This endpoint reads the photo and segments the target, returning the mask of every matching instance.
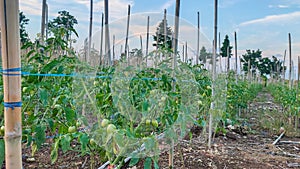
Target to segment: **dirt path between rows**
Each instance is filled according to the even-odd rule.
[[[241,117],[244,121],[243,126],[239,126],[233,131],[227,130],[226,135],[216,137],[213,142],[212,149],[208,150],[206,145],[206,141],[200,138],[194,138],[191,140],[182,140],[176,147],[174,164],[176,169],[227,169],[271,169],[300,168],[300,144],[283,144],[279,142],[275,145],[272,144],[280,134],[280,125],[276,126],[275,115],[282,114],[282,108],[274,102],[273,97],[265,91],[262,91],[252,103],[250,103],[248,111],[242,113]],[[162,153],[159,164],[160,168],[168,168],[168,153]],[[291,137],[285,136],[280,139],[280,141],[296,141],[300,142],[300,138],[296,136]],[[137,168],[143,168],[141,164]],[[241,128],[238,131],[237,128]]]

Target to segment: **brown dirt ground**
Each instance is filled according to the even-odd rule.
[[[242,114],[241,117],[248,120],[247,127],[237,127],[245,131],[237,130],[227,130],[227,133],[219,135],[214,139],[211,149],[207,149],[207,141],[204,139],[202,130],[198,127],[193,127],[192,131],[193,135],[192,139],[189,138],[179,141],[175,148],[174,167],[176,169],[260,169],[277,169],[300,168],[300,144],[288,144],[278,143],[272,146],[272,142],[277,138],[281,131],[274,126],[270,129],[260,126],[268,122],[262,118],[270,116],[263,113],[275,112],[281,114],[281,107],[274,103],[272,96],[266,92],[262,92],[257,97],[250,105],[250,109]],[[64,154],[59,152],[58,160],[55,164],[51,164],[50,155],[50,147],[52,140],[48,140],[46,144],[32,158],[30,148],[23,147],[23,164],[25,169],[30,168],[76,169],[83,168],[97,168],[102,165],[98,157],[93,158],[89,155],[81,157],[77,151],[70,151]],[[294,141],[300,142],[299,131],[297,132],[291,132],[279,140]],[[168,168],[168,151],[160,154],[159,163],[160,168]],[[131,169],[143,169],[143,160]],[[268,118],[274,121],[274,118]]]

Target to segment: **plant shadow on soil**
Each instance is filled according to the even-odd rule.
[[[280,106],[274,102],[274,100],[270,94],[263,90],[250,105],[249,109],[241,114],[241,118],[248,122],[243,127],[244,132],[240,132],[236,129],[242,126],[235,126],[235,129],[227,129],[226,134],[215,136],[211,149],[207,149],[207,144],[201,128],[195,126],[191,129],[192,137],[187,137],[179,142],[175,147],[174,158],[174,169],[221,169],[225,168],[232,169],[267,169],[300,168],[300,144],[286,144],[280,143],[281,140],[289,141],[300,142],[299,132],[294,132],[285,124],[286,122]],[[50,138],[32,158],[30,148],[23,146],[23,164],[25,169],[30,168],[51,168],[56,169],[68,168],[72,169],[81,168],[97,168],[102,165],[100,157],[93,157],[89,155],[81,156],[77,151],[69,151],[63,154],[60,150],[57,162],[51,165],[50,152],[52,141]],[[159,168],[168,168],[168,152],[163,152],[159,158]],[[275,145],[272,144],[280,134],[280,127],[284,126],[287,130],[286,135]],[[129,168],[127,163],[121,168],[144,169],[143,159],[135,166]]]

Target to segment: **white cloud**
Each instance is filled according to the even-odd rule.
[[[281,8],[288,8],[290,6],[286,5],[279,5],[276,7]]]
[[[275,22],[281,23],[279,22],[285,22],[283,21],[287,22],[291,21],[295,19],[300,19],[300,11],[296,11],[298,12],[287,13],[287,14],[274,15],[270,15],[263,18],[247,21],[240,24],[238,25],[241,26],[246,26],[254,24],[261,24]]]
[[[269,8],[289,8],[291,6],[287,5],[284,5],[280,4],[278,5],[268,5]]]
[[[162,5],[160,9],[162,10],[167,9],[173,5],[175,4],[175,0],[168,0],[167,2]]]
[[[131,8],[134,4],[133,0],[110,0],[108,1],[109,5],[109,12],[110,16],[109,17],[114,20],[127,15],[128,4],[129,5],[131,5]],[[93,7],[95,12],[104,12],[104,1],[102,0],[100,1],[94,2]],[[90,0],[74,0],[76,4],[85,5],[88,10],[90,7]]]
[[[20,0],[20,10],[24,12],[27,15],[41,15],[41,5],[42,7],[40,0]]]
[[[234,5],[240,1],[242,0],[222,0],[224,1],[220,1],[219,6],[221,8],[226,8]]]

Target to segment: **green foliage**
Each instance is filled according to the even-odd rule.
[[[65,43],[65,45],[67,45],[69,41],[71,44],[72,39],[71,38],[72,33],[76,35],[77,38],[78,36],[78,34],[74,27],[78,23],[77,19],[73,16],[67,11],[59,11],[57,17],[48,23],[49,33],[51,35],[52,35],[57,39],[53,39],[49,38],[48,43],[52,43],[58,42],[58,44],[53,44],[56,45],[57,45],[57,47],[63,46],[64,45],[60,43]]]
[[[266,58],[262,58],[262,51],[261,51],[258,49],[257,51],[251,50],[246,50],[246,54],[242,55],[241,62],[243,62],[243,71],[245,71],[245,73],[248,73],[248,69],[255,75],[259,72],[261,76],[265,77],[270,76],[277,78],[281,75],[285,68],[283,65],[283,62],[279,60],[274,56],[273,55],[271,59],[267,57]],[[250,68],[248,68],[249,66],[249,62],[250,64]]]
[[[5,149],[4,140],[2,139],[0,139],[0,167],[2,168],[3,163],[5,159]]]
[[[273,124],[271,125],[277,125],[271,127],[277,127],[277,129],[280,127],[284,127],[287,132],[286,134],[291,134],[291,133],[296,131],[296,135],[298,134],[297,131],[298,126],[294,126],[298,124],[297,120],[299,120],[300,102],[300,95],[297,96],[297,92],[295,88],[290,88],[287,86],[279,84],[271,84],[267,86],[267,90],[271,93],[275,100],[277,102],[282,105],[283,109],[281,113],[275,115],[275,121],[271,123]],[[270,128],[271,130],[274,128]]]
[[[116,95],[112,88],[113,79],[109,78],[83,79],[76,79],[72,77],[22,76],[22,83],[23,90],[22,97],[23,105],[22,109],[23,141],[27,146],[31,146],[33,154],[41,148],[50,136],[54,141],[51,147],[51,162],[54,163],[58,158],[60,148],[64,154],[68,151],[75,151],[83,155],[104,154],[115,165],[123,161],[125,155],[132,152],[143,143],[145,147],[145,153],[157,155],[158,143],[156,136],[163,133],[168,136],[167,143],[179,137],[176,129],[180,128],[180,136],[184,137],[188,122],[204,125],[207,118],[212,98],[211,80],[208,71],[203,69],[201,65],[193,65],[179,62],[176,74],[183,74],[174,82],[173,71],[170,67],[170,59],[156,67],[141,69],[133,75],[128,83],[128,91],[122,92],[125,88],[122,83],[118,85],[121,94],[125,94],[128,100],[122,100],[122,95]],[[73,50],[69,48],[70,37],[72,33],[77,34],[74,28],[78,21],[66,11],[60,11],[59,16],[49,23],[50,32],[52,36],[45,40],[45,44],[40,44],[38,40],[33,42],[27,41],[21,47],[29,52],[22,56],[22,71],[37,74],[70,74],[77,70],[85,73],[94,72],[102,72],[95,75],[111,77],[119,73],[125,77],[124,72],[116,72],[115,67],[93,67],[83,62],[79,61]],[[251,85],[244,82],[233,83],[233,76],[229,77],[226,106],[226,118],[233,118],[238,107],[246,107],[248,100],[252,99],[259,90],[260,86]],[[164,19],[157,28],[158,37],[154,36],[154,41],[158,41],[159,48],[170,55],[172,45],[171,41],[172,35],[171,27],[167,27],[167,45],[165,51],[164,24]],[[90,127],[93,132],[89,134],[82,130],[89,125],[88,119],[82,116],[82,103],[86,106],[85,112],[90,112],[95,117],[100,117],[107,120],[104,127],[97,123]],[[145,168],[158,168],[158,156],[145,158]],[[200,60],[205,63],[211,56],[203,46],[200,53]],[[183,85],[179,85],[180,79],[186,79],[185,84],[189,83],[196,87],[192,92]],[[139,157],[132,154],[134,158],[130,161],[130,165],[134,165],[139,161]],[[140,121],[133,120],[134,111],[140,112]],[[137,56],[142,56],[142,52],[138,49],[134,49],[132,55]],[[229,45],[228,35],[224,42],[223,46]],[[83,97],[88,94],[94,97],[93,99]],[[136,139],[140,139],[140,144],[134,144]],[[114,102],[119,99],[116,103],[124,104],[123,108]],[[2,149],[0,145],[0,163]],[[192,116],[196,111],[197,117]],[[106,146],[105,153],[102,146]],[[23,26],[27,24],[26,18]],[[126,69],[132,69],[129,65]],[[126,111],[129,118],[125,116]],[[3,110],[2,103],[0,109]],[[155,106],[160,108],[156,110]]]
[[[223,116],[224,120],[228,118],[229,119],[234,120],[236,117],[238,113],[238,108],[243,108],[241,109],[247,108],[249,101],[253,100],[256,96],[258,92],[262,90],[262,85],[260,84],[249,84],[248,82],[244,81],[238,81],[238,83],[235,82],[235,78],[233,73],[231,73],[228,78],[226,102],[226,112]]]
[[[23,12],[19,12],[19,18],[20,34],[20,39],[22,44],[23,44],[29,41],[29,39],[30,41],[29,36],[26,30],[26,25],[28,25],[29,21],[28,17],[27,19]]]

